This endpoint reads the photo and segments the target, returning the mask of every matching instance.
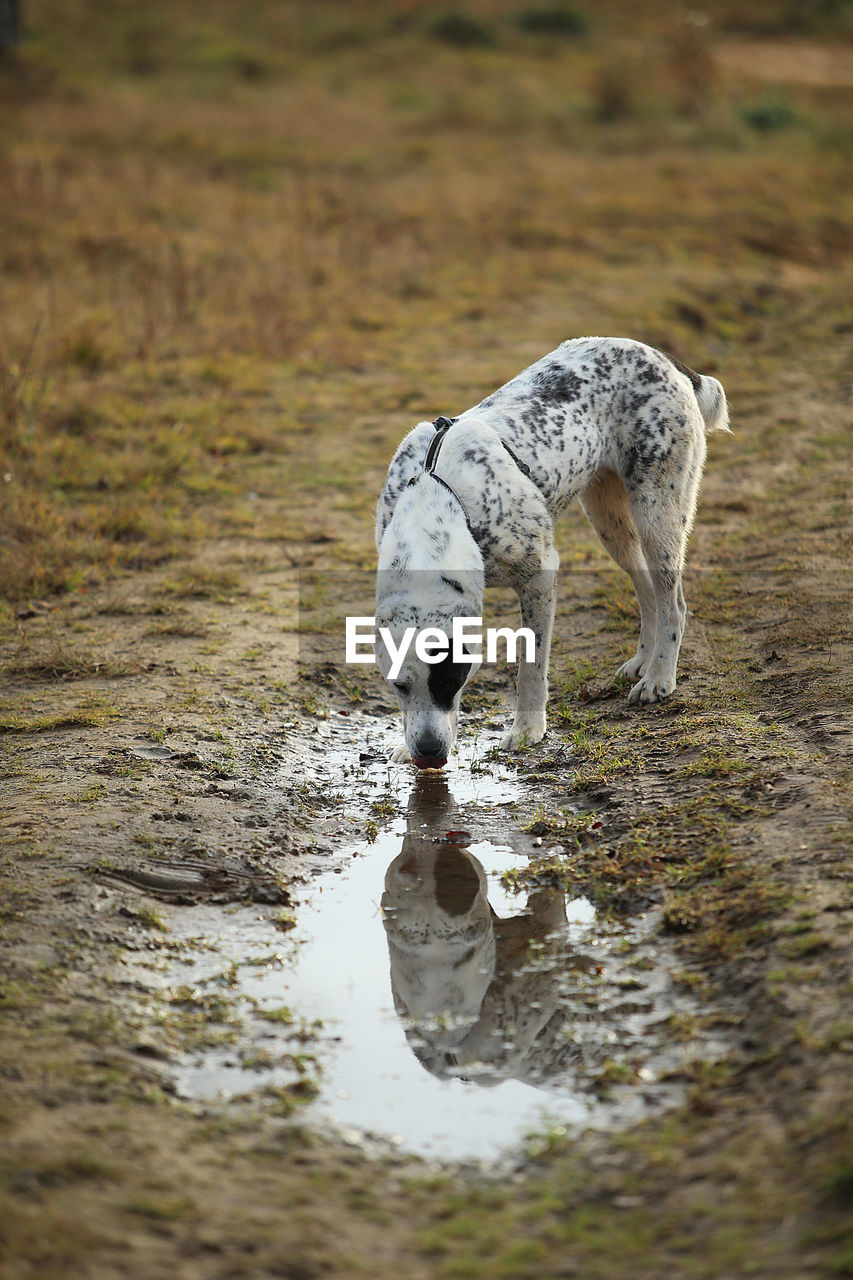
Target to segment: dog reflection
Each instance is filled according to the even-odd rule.
[[[578,1050],[565,1035],[566,1011],[561,990],[568,969],[588,966],[569,954],[564,895],[553,889],[532,893],[523,912],[509,919],[499,919],[488,902],[486,873],[480,861],[461,844],[439,843],[423,834],[406,834],[401,852],[387,868],[382,908],[389,949],[392,991],[396,1010],[405,1023],[407,1040],[423,1066],[439,1078],[458,1076],[489,1085],[511,1077],[535,1084],[565,1067]]]

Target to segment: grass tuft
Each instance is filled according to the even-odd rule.
[[[71,710],[32,716],[17,714],[0,717],[0,734],[23,733],[38,733],[68,728],[87,727],[98,727],[117,716],[121,713],[100,695],[91,694],[84,698]]]

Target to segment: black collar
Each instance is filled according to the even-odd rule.
[[[434,472],[441,446],[448,431],[456,420],[443,417],[439,417],[434,421],[435,435],[430,443],[424,462],[424,472],[431,475],[435,480],[446,488],[456,500],[461,508],[470,532],[471,525],[465,505],[448,482]]]
[[[424,470],[434,475],[435,468],[440,450],[447,432],[458,419],[443,417],[436,418],[433,423],[435,434],[429,446],[424,462]],[[519,458],[506,442],[502,441],[503,446],[518,468],[526,477],[532,479],[530,467]]]
[[[456,420],[443,417],[439,417],[433,423],[435,434],[429,446],[424,462],[424,470],[433,474],[441,446],[448,431]]]

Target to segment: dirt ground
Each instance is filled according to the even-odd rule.
[[[4,1277],[392,1277],[791,1277],[853,1276],[853,905],[851,854],[850,418],[853,406],[849,44],[831,4],[813,29],[784,30],[790,7],[761,5],[750,33],[720,4],[710,26],[662,34],[651,5],[631,43],[594,24],[587,43],[509,48],[509,9],[472,5],[468,35],[427,31],[424,6],[381,7],[389,26],[358,43],[343,7],[290,6],[295,53],[273,54],[274,10],[238,36],[226,17],[167,40],[158,6],[129,32],[111,15],[101,51],[89,52],[85,11],[72,5],[52,36],[50,6],[32,6],[33,40],[5,77],[2,391],[4,484],[0,834],[0,1255]],[[387,830],[401,806],[368,790],[358,726],[391,727],[394,712],[377,676],[339,663],[343,605],[369,591],[372,507],[395,443],[417,419],[461,410],[569,335],[615,331],[653,341],[725,383],[735,435],[712,437],[685,587],[690,611],[676,696],[659,707],[632,709],[610,675],[631,650],[637,621],[630,589],[577,511],[560,525],[562,568],[547,739],[512,762],[523,796],[510,813],[463,811],[488,834],[510,828],[531,843],[526,887],[579,891],[613,920],[655,905],[676,988],[692,993],[698,1012],[662,1033],[689,1051],[677,1076],[682,1100],[627,1128],[538,1134],[492,1170],[457,1168],[334,1137],[311,1126],[312,1065],[288,1083],[217,1103],[177,1095],[180,1064],[235,1031],[231,995],[143,981],[181,960],[195,913],[247,905],[288,938],[310,879]],[[510,674],[480,672],[463,706],[462,740],[506,716]],[[606,1063],[595,1088],[636,1087],[635,1062]],[[312,747],[333,741],[344,755],[341,780]],[[653,98],[640,69],[651,57],[662,76]],[[60,38],[78,61],[57,71]]]

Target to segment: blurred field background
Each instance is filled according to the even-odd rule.
[[[189,553],[209,537],[271,544],[333,536],[339,563],[370,563],[370,510],[393,444],[418,417],[457,412],[568,335],[620,332],[658,343],[726,381],[739,426],[760,415],[772,456],[786,374],[793,368],[823,369],[839,385],[851,329],[853,6],[848,0],[712,0],[695,12],[646,0],[572,5],[533,0],[476,0],[453,7],[408,0],[104,2],[24,0],[21,41],[0,63],[0,581],[8,602],[82,588]],[[826,462],[837,474],[837,438]]]

